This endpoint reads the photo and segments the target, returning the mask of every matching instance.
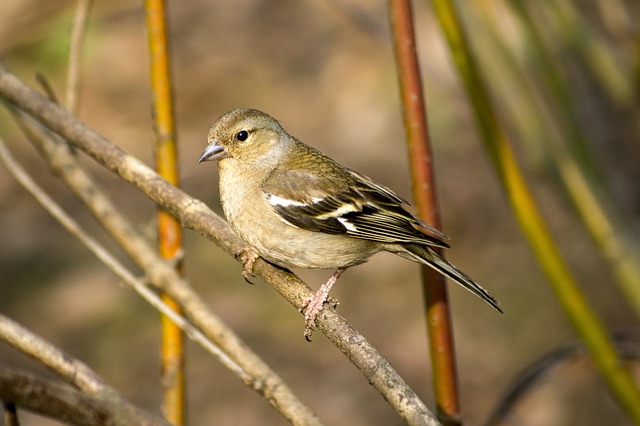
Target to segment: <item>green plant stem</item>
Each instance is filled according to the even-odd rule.
[[[517,123],[523,138],[538,140],[549,153],[548,157],[558,172],[563,188],[573,204],[582,222],[605,259],[609,262],[618,285],[626,301],[640,319],[640,254],[636,245],[628,239],[629,232],[619,219],[619,215],[609,197],[599,190],[599,185],[576,157],[571,154],[557,134],[549,130],[555,123],[547,123],[541,109],[544,105],[536,107],[535,89],[518,66],[514,57],[506,48],[493,29],[496,25],[488,22],[488,14],[482,13],[492,41],[492,61],[496,63],[496,56],[500,56],[499,66],[502,72],[507,73],[513,81],[507,90],[512,91],[515,85],[519,90],[516,102],[508,107],[513,111],[519,108],[521,117],[527,117],[529,121],[535,123],[533,134],[527,134],[524,123]],[[539,56],[535,60],[536,64],[550,59]],[[525,28],[526,37],[531,38],[537,36]],[[493,89],[499,91],[504,87],[498,86]],[[562,79],[552,78],[558,82]],[[525,15],[520,19],[528,19]],[[509,118],[514,122],[513,115]],[[537,46],[541,44],[531,42]]]
[[[623,365],[609,337],[593,311],[589,307],[584,296],[563,261],[538,210],[516,161],[514,153],[493,109],[485,83],[472,56],[456,10],[451,0],[432,0],[433,6],[450,48],[454,62],[460,74],[467,93],[470,98],[482,138],[505,191],[514,213],[542,268],[550,281],[559,300],[580,336],[584,341],[595,363],[603,375],[609,387],[627,414],[636,424],[640,424],[640,394],[629,372]]]

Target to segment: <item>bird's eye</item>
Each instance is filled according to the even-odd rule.
[[[241,141],[245,141],[248,139],[249,135],[248,131],[244,130],[242,130],[238,132],[236,136],[237,140]]]

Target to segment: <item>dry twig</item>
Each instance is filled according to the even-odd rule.
[[[142,282],[125,268],[98,243],[78,226],[72,219],[41,190],[13,159],[0,137],[0,156],[11,173],[68,231],[74,235],[91,251],[117,275],[153,306],[169,318],[188,334],[190,338],[201,345],[242,380],[267,398],[276,409],[295,424],[306,425],[320,424],[316,416],[300,402],[279,377],[254,354],[245,347],[237,336],[219,320],[213,317],[172,267],[162,260],[158,256],[121,216],[106,197],[93,185],[89,177],[78,166],[74,157],[69,151],[69,147],[61,141],[57,144],[41,135],[37,136],[37,130],[22,120],[23,127],[55,169],[61,173],[70,186],[87,204],[98,217],[106,220],[106,229],[114,231],[114,235],[118,241],[125,240],[123,244],[129,251],[134,250],[134,259],[147,256],[148,262],[143,265],[150,276],[160,275],[174,278],[166,281],[167,285],[173,288],[181,287],[188,303],[199,308],[194,316],[209,325],[204,330],[210,338],[169,307]],[[227,342],[224,351],[213,342]],[[186,301],[184,296],[180,301]],[[236,343],[230,346],[228,342]]]
[[[161,206],[177,217],[184,226],[205,236],[231,255],[243,247],[238,238],[224,221],[202,203],[169,184],[144,164],[70,116],[65,110],[53,104],[5,70],[0,70],[0,95],[19,108],[90,156],[100,164],[135,186]],[[331,308],[325,307],[318,318],[318,327],[362,372],[368,380],[409,425],[434,425],[439,423],[424,404],[384,358],[362,336]],[[297,309],[301,307],[304,300],[311,295],[311,290],[294,275],[258,260],[254,269],[257,275],[272,286]],[[165,276],[148,277],[178,301],[182,295],[182,289],[168,288]],[[204,307],[182,306],[193,314]],[[196,317],[190,317],[198,327],[204,329],[203,324],[196,323]],[[254,389],[265,384],[253,384]]]
[[[0,399],[12,401],[19,406],[25,407],[31,411],[73,424],[89,426],[170,426],[167,422],[143,411],[122,400],[117,394],[104,393],[96,394],[86,394],[65,385],[42,379],[31,374],[3,368],[0,372]]]

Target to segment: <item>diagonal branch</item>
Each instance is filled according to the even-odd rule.
[[[90,251],[120,278],[154,308],[166,316],[178,327],[190,335],[192,340],[198,343],[217,358],[222,364],[242,378],[250,375],[244,369],[202,333],[152,291],[142,279],[138,279],[100,244],[90,236],[57,204],[39,187],[15,161],[0,137],[0,157],[11,173],[37,200],[40,204]],[[0,339],[51,368],[59,375],[86,392],[90,393],[102,390],[105,386],[99,381],[86,372],[86,367],[67,362],[66,356],[56,348],[32,335],[27,329],[15,327],[0,314]],[[226,330],[215,330],[223,334]]]
[[[277,375],[241,342],[239,338],[218,319],[213,316],[177,272],[156,254],[119,213],[110,201],[79,166],[68,145],[59,139],[47,138],[40,129],[18,115],[18,121],[29,138],[76,195],[85,202],[95,216],[141,267],[152,280],[160,274],[165,277],[167,288],[173,289],[180,288],[182,296],[178,301],[188,306],[201,308],[188,312],[194,323],[204,323],[203,329],[207,336],[166,305],[160,298],[130,273],[62,211],[26,174],[15,162],[0,139],[0,156],[11,172],[66,229],[81,240],[83,244],[125,282],[131,286],[148,302],[188,334],[194,340],[215,356],[221,363],[247,384],[262,395],[284,416],[295,425],[319,425],[317,417],[295,397],[293,393]],[[220,347],[214,342],[222,342]]]
[[[61,378],[81,391],[91,395],[109,390],[108,386],[85,364],[80,361],[71,358],[56,347],[9,318],[0,314],[0,341],[12,346],[48,368]]]
[[[229,254],[237,252],[242,246],[239,239],[222,218],[213,213],[201,201],[194,199],[168,183],[143,163],[72,117],[63,109],[47,100],[4,69],[0,69],[0,94],[12,104],[26,112],[46,127],[57,133],[105,167],[138,188],[146,195],[179,219],[184,227],[191,229],[211,240]],[[325,307],[318,319],[318,327],[363,373],[368,380],[409,425],[437,425],[437,421],[428,409],[387,361],[352,327],[332,309]],[[304,300],[312,294],[310,289],[294,275],[258,260],[254,269],[257,275],[273,287],[290,303],[299,310]],[[166,276],[148,277],[168,293]],[[171,289],[174,293],[170,295],[177,299],[183,289]]]
[[[0,400],[43,414],[55,417],[57,419],[71,421],[75,424],[93,424],[168,425],[164,421],[131,405],[123,399],[117,391],[108,385],[92,370],[85,364],[78,360],[72,358],[50,343],[9,318],[0,314],[0,340],[15,348],[44,365],[72,387],[50,382],[25,374],[6,369],[0,369]]]

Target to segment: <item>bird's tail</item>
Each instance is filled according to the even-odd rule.
[[[397,253],[400,255],[409,259],[426,265],[432,268],[461,285],[486,302],[502,314],[503,312],[499,306],[499,302],[486,290],[465,274],[456,267],[450,263],[430,247],[412,244],[402,245],[404,250]]]

